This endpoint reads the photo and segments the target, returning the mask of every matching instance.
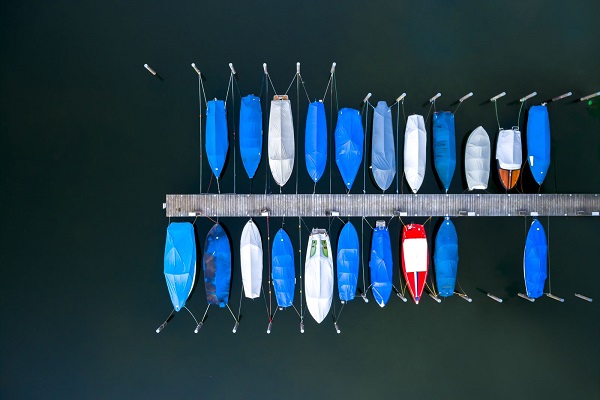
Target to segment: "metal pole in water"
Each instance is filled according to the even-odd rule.
[[[304,324],[302,319],[301,318],[300,327],[300,331],[302,335],[304,332]]]
[[[431,98],[430,98],[429,102],[432,103],[438,98],[441,97],[441,93],[438,93],[435,95]]]
[[[592,302],[593,300],[593,299],[582,294],[576,293],[575,292],[575,296],[579,298],[588,302]]]
[[[148,64],[144,64],[144,68],[148,70],[152,75],[156,76],[157,74],[155,70],[151,68]]]
[[[194,332],[196,335],[201,328],[202,328],[203,324],[203,322],[200,322],[197,326],[194,331]]]
[[[459,103],[461,103],[467,99],[473,96],[473,92],[469,92],[469,93],[459,99]]]
[[[596,92],[596,93],[591,94],[587,96],[581,98],[580,101],[586,101],[598,96],[600,96],[600,92]]]
[[[500,98],[506,95],[506,92],[503,92],[491,98],[490,99],[491,102],[495,102],[496,101]]]
[[[441,299],[432,293],[430,292],[428,292],[428,295],[434,300],[438,303],[441,303]]]
[[[568,92],[554,98],[553,97],[551,101],[557,101],[570,96],[572,95],[572,92]]]
[[[403,296],[402,295],[400,292],[395,293],[397,294],[397,298],[398,296],[403,302],[407,302],[407,299]]]
[[[537,95],[537,92],[534,92],[530,93],[530,94],[526,96],[521,98],[520,101],[522,103],[531,98]]]
[[[267,332],[266,330],[267,334],[269,334],[271,333],[272,324],[272,321],[270,321],[268,325]]]
[[[464,294],[458,293],[458,296],[462,299],[470,303],[472,302],[472,299],[466,295]]]
[[[234,326],[232,330],[232,334],[233,333],[235,334],[237,331],[239,324],[240,323],[236,321]]]
[[[365,293],[361,293],[360,295],[364,301],[366,303],[370,302],[369,301]]]
[[[503,301],[503,299],[496,296],[490,293],[487,293],[487,296],[492,299],[496,301],[497,302],[502,303]]]
[[[559,297],[554,295],[550,293],[545,293],[546,296],[552,299],[560,302],[564,302],[564,298]]]
[[[338,325],[337,322],[334,322],[334,326],[338,335],[339,334],[341,333],[341,330],[340,330]]]
[[[535,299],[534,298],[530,298],[530,297],[524,294],[520,293],[518,293],[518,296],[522,298],[531,302],[535,302]]]

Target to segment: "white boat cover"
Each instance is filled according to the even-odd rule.
[[[246,224],[242,232],[240,244],[240,256],[242,280],[245,296],[249,298],[255,298],[259,297],[262,283],[263,263],[263,256],[262,243],[260,233],[257,227],[251,219]]]
[[[271,104],[269,124],[268,150],[269,164],[273,177],[279,186],[283,186],[289,179],[293,170],[295,153],[294,131],[291,108],[291,104],[289,100],[272,100]]]
[[[331,307],[333,295],[334,280],[333,273],[333,262],[332,251],[329,237],[324,229],[313,229],[308,241],[308,245],[305,266],[305,292],[307,308],[317,323],[321,323],[327,315]]]
[[[491,146],[488,134],[483,127],[479,126],[471,133],[467,141],[465,152],[465,171],[468,188],[468,190],[481,189],[487,189],[489,179],[490,169]]]
[[[404,239],[403,245],[405,269],[407,273],[414,272],[427,272],[428,260],[427,238],[417,238],[415,239]]]
[[[417,193],[423,182],[425,174],[426,160],[426,149],[427,135],[423,116],[419,115],[412,115],[408,117],[406,127],[404,145],[404,171],[407,182],[414,193]]]
[[[522,165],[522,152],[521,133],[516,126],[509,130],[499,130],[496,152],[496,158],[498,161],[499,167],[506,170],[519,170]]]

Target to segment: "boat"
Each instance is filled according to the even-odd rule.
[[[327,126],[326,122],[325,109],[322,101],[317,101],[309,104],[306,121],[305,140],[305,161],[308,174],[315,183],[322,177],[327,161]]]
[[[193,225],[187,221],[182,223],[170,223],[167,230],[164,258],[164,273],[169,294],[175,311],[179,312],[184,307],[189,296],[194,287],[196,272],[196,249],[194,231]]]
[[[296,278],[295,280],[294,254],[293,247],[290,239],[285,230],[281,227],[276,234],[273,241],[272,256],[272,278],[277,304],[280,308],[286,308],[293,305]]]
[[[550,150],[551,143],[549,117],[547,107],[541,106],[533,106],[529,109],[526,136],[527,142],[527,160],[533,177],[537,183],[541,186],[547,174],[550,162],[551,155]]]
[[[423,182],[425,174],[426,160],[426,153],[427,135],[423,116],[419,115],[410,115],[407,120],[404,142],[404,173],[407,181],[413,193],[417,193]]]
[[[216,223],[208,232],[205,243],[203,261],[203,266],[206,296],[209,305],[217,305],[222,308],[227,306],[229,298],[231,277],[232,273],[231,246],[229,237],[220,224]]]
[[[393,131],[392,118],[391,110],[385,101],[379,101],[374,111],[373,122],[371,162],[372,172],[375,182],[380,189],[384,191],[388,189],[392,182],[396,174],[396,160]]]
[[[308,239],[307,251],[305,265],[305,290],[306,304],[310,313],[317,323],[321,323],[325,318],[329,312],[332,303],[334,284],[332,251],[329,237],[325,229],[313,229]]]
[[[477,189],[483,190],[487,189],[488,185],[490,170],[491,146],[489,136],[483,127],[479,126],[468,137],[465,150],[465,173],[469,192]]]
[[[245,225],[241,235],[240,246],[240,255],[241,273],[244,293],[247,298],[257,298],[260,294],[262,284],[263,262],[263,253],[261,235],[255,223],[250,219]]]
[[[239,129],[240,155],[246,172],[249,178],[253,178],[261,161],[263,140],[262,123],[262,113],[260,99],[252,94],[241,98]]]
[[[428,252],[428,246],[424,226],[420,224],[409,224],[404,226],[402,236],[402,245],[401,256],[403,273],[409,290],[416,304],[420,301],[426,282],[429,261]]]
[[[435,241],[434,260],[435,273],[438,292],[440,296],[445,297],[452,296],[455,292],[455,288],[459,256],[458,253],[458,239],[455,226],[447,216],[442,223],[436,235]]]
[[[371,287],[375,300],[380,307],[384,307],[389,299],[392,289],[393,263],[393,258],[391,248],[391,242],[389,232],[384,221],[376,221],[376,226],[373,233],[371,248],[371,254],[369,263],[371,283]]]
[[[546,235],[542,224],[536,218],[532,223],[528,232],[524,253],[524,278],[527,296],[532,299],[542,297],[547,275],[548,258],[547,260],[548,251]]]
[[[338,113],[338,117],[334,135],[335,141],[336,163],[348,192],[351,189],[359,169],[363,157],[364,133],[361,116],[358,110],[351,108],[343,108]]]
[[[353,300],[356,294],[359,268],[360,258],[359,240],[357,232],[353,224],[349,220],[341,230],[337,244],[337,255],[336,259],[338,292],[340,301],[345,302]]]
[[[295,153],[295,144],[291,105],[287,96],[283,96],[275,95],[271,103],[269,123],[268,152],[270,170],[275,181],[281,187],[285,185],[293,172]]]
[[[435,112],[433,116],[433,142],[434,164],[437,174],[441,181],[446,192],[448,192],[455,171],[456,163],[456,154],[455,131],[454,113],[446,111],[441,112]]]
[[[521,133],[518,127],[513,127],[512,129],[500,130],[498,135],[496,151],[497,166],[500,180],[504,188],[507,190],[514,188],[519,179],[522,165],[522,152]]]
[[[223,169],[227,156],[229,144],[228,137],[228,130],[225,105],[224,100],[214,100],[207,101],[206,139],[206,150],[208,161],[212,171],[218,180]]]

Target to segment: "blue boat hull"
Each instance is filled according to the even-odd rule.
[[[454,114],[450,112],[435,112],[433,120],[433,141],[434,163],[436,171],[447,193],[448,192],[455,171],[456,163],[456,154],[455,131]]]
[[[458,251],[458,238],[454,224],[448,219],[444,220],[437,233],[435,240],[434,263],[436,277],[437,289],[441,297],[448,297],[454,295],[456,281],[458,262],[459,258]]]
[[[386,227],[376,227],[373,233],[371,249],[371,257],[369,262],[371,282],[371,289],[377,303],[382,307],[388,302],[392,289],[393,261],[391,247],[391,242],[389,232]]]
[[[551,155],[550,150],[551,143],[548,111],[546,106],[532,106],[529,111],[527,126],[527,151],[528,155],[527,160],[534,178],[536,182],[541,186],[547,174],[549,168]]]
[[[184,307],[194,285],[196,270],[196,249],[193,224],[186,222],[184,223],[172,223],[168,226],[167,231],[164,258],[164,273],[171,300],[175,311],[179,311]]]
[[[359,238],[356,230],[351,222],[347,222],[344,226],[341,232],[338,240],[336,264],[337,268],[338,292],[341,301],[349,301],[354,299],[357,286],[359,265],[360,261]]]
[[[538,220],[534,220],[530,228],[527,236],[524,254],[524,276],[527,296],[534,299],[542,296],[544,292],[545,281],[547,277],[547,244],[545,232],[543,226]]]
[[[229,294],[232,270],[231,253],[231,247],[229,237],[223,229],[220,224],[215,224],[208,233],[206,237],[203,260],[203,267],[206,295],[208,304],[223,307],[227,306]]]
[[[344,108],[338,112],[338,118],[334,135],[335,139],[336,162],[346,188],[350,190],[353,184],[359,169],[363,157],[364,133],[361,116],[359,111],[351,108]]]
[[[205,142],[207,157],[210,167],[216,178],[220,178],[226,159],[229,145],[228,136],[228,131],[225,107],[224,101],[220,100],[212,100],[207,102],[206,138]]]
[[[305,137],[305,160],[308,173],[312,180],[316,182],[322,177],[327,161],[327,131],[325,109],[322,102],[312,102],[309,106],[307,115]]]
[[[282,227],[277,233],[273,241],[272,255],[272,275],[273,285],[278,306],[283,308],[292,306],[294,298],[295,284],[294,252],[290,238]]]
[[[260,163],[261,159],[263,141],[262,124],[262,113],[260,99],[253,95],[249,95],[242,98],[240,112],[239,138],[240,142],[240,153],[243,165],[249,178],[253,178]]]

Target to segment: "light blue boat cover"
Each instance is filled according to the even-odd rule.
[[[551,155],[550,150],[551,143],[548,111],[546,106],[532,106],[529,110],[526,136],[527,138],[527,151],[528,155],[527,159],[533,176],[537,183],[541,186],[546,176],[550,162]]]
[[[363,157],[364,133],[361,116],[358,110],[350,108],[343,108],[338,113],[338,117],[334,135],[335,139],[336,163],[346,187],[350,191],[358,171]]]
[[[458,239],[455,227],[449,218],[445,218],[436,235],[435,242],[434,262],[436,278],[436,282],[438,287],[439,295],[443,297],[448,297],[454,295],[457,272],[458,260]]]
[[[294,256],[293,247],[290,238],[282,227],[276,234],[273,242],[272,255],[272,277],[277,303],[279,307],[287,307],[292,306],[294,298],[295,284],[295,279]]]
[[[175,311],[178,311],[185,306],[186,301],[194,285],[196,270],[196,249],[193,224],[187,222],[182,223],[172,223],[168,226],[167,231],[164,258],[164,273],[171,300]]]
[[[206,151],[209,164],[215,176],[219,178],[223,168],[227,155],[229,143],[228,138],[228,131],[225,107],[224,101],[220,100],[212,100],[207,102],[206,140]]]
[[[447,193],[449,188],[455,171],[456,163],[455,123],[454,120],[454,115],[452,112],[445,111],[434,113],[433,120],[433,141],[434,163],[436,171]]]
[[[372,152],[371,156],[372,170],[373,177],[378,187],[382,190],[387,190],[391,184],[396,174],[396,155],[395,151],[391,109],[387,105],[386,101],[379,101],[375,109],[373,120],[372,145]]]
[[[320,179],[324,172],[327,160],[327,130],[324,103],[316,101],[309,104],[306,122],[305,139],[305,160],[307,170],[312,180],[316,182]]]
[[[206,238],[204,251],[203,262],[204,277],[206,294],[208,304],[224,307],[227,305],[228,301],[232,271],[231,248],[229,237],[223,229],[220,224],[215,224],[210,230]]]
[[[391,249],[391,244],[389,232],[387,227],[376,227],[373,233],[371,249],[371,257],[369,262],[371,283],[371,288],[376,302],[383,308],[389,299],[392,289],[393,259]]]
[[[349,220],[344,226],[340,233],[337,248],[337,257],[336,261],[337,269],[338,290],[340,301],[349,301],[354,299],[356,291],[360,258],[359,247],[359,241],[357,231]]]
[[[253,178],[260,162],[261,158],[263,140],[262,125],[262,113],[260,99],[253,95],[249,95],[242,98],[240,112],[239,134],[240,146],[240,152],[242,161],[249,178]]]
[[[538,220],[534,220],[528,232],[524,254],[524,273],[527,296],[534,299],[542,296],[547,275],[547,244],[545,232],[543,226]]]

